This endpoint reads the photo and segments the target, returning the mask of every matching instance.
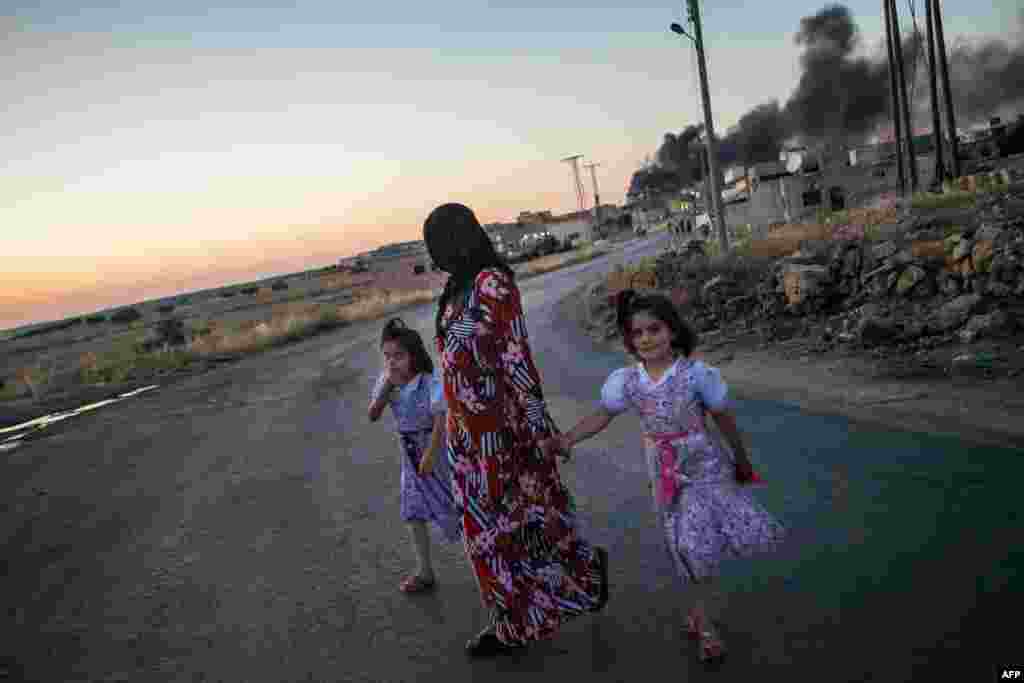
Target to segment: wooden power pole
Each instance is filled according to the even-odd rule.
[[[900,99],[896,70],[890,7],[889,0],[882,0],[885,23],[890,83],[890,88],[894,137],[894,142],[897,164],[898,179],[901,193],[906,194],[907,190],[907,180],[902,147],[903,138],[902,133]]]
[[[933,185],[941,186],[946,177],[946,171],[943,159],[943,148],[942,127],[939,108],[939,101],[937,85],[937,73],[934,22],[934,12],[932,0],[925,0],[927,45],[928,53],[927,66],[928,70],[934,146],[935,162]]]
[[[895,0],[888,0],[889,5],[894,54],[896,65],[897,80],[900,93],[902,122],[907,142],[909,176],[911,189],[915,193],[919,187],[919,182],[916,158],[913,142],[913,128],[910,116],[910,103],[908,99],[902,47],[902,39],[899,27],[899,17]]]
[[[947,53],[944,38],[941,9],[939,0],[931,0],[935,27],[939,71],[942,82],[945,104],[946,121],[950,142],[950,165],[953,178],[960,178],[960,171],[957,134],[952,97],[950,86]]]
[[[707,70],[698,0],[687,0],[694,32],[693,40],[697,54],[705,124],[705,130],[712,205],[714,209],[714,217],[721,247],[723,253],[729,249],[729,240],[726,228],[716,147],[708,83]]]

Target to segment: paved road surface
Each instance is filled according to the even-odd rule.
[[[652,520],[633,418],[622,418],[562,469],[576,494],[587,534],[611,547],[612,598],[607,614],[570,623],[557,638],[520,657],[469,663],[462,644],[484,623],[477,592],[460,548],[434,545],[441,587],[434,595],[409,598],[395,590],[412,560],[397,506],[398,450],[386,422],[368,425],[363,411],[376,367],[375,326],[353,327],[53,425],[48,436],[8,453],[0,482],[6,619],[0,667],[9,680],[68,681],[564,681],[570,674],[602,681],[643,681],[659,674],[685,680],[745,680],[779,673],[792,681],[916,681],[956,666],[966,672],[963,681],[989,681],[991,666],[1013,655],[1020,624],[1021,548],[1016,502],[1024,468],[1019,454],[922,436],[862,429],[840,418],[811,417],[779,403],[743,402],[738,411],[769,485],[759,495],[789,523],[798,544],[773,559],[734,567],[722,581],[727,593],[724,615],[733,656],[721,672],[702,671],[694,647],[679,636],[688,597],[678,589]],[[566,427],[589,408],[608,372],[622,363],[622,356],[600,352],[561,318],[555,303],[585,274],[610,268],[610,262],[653,251],[665,236],[627,246],[624,253],[523,283],[531,336],[554,415]],[[433,314],[426,306],[406,316],[428,331]]]

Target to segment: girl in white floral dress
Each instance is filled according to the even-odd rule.
[[[604,430],[616,415],[632,408],[642,419],[643,441],[655,503],[667,547],[683,584],[697,589],[696,601],[688,616],[688,635],[701,641],[701,659],[706,662],[722,658],[726,647],[707,612],[714,577],[723,559],[745,557],[776,547],[785,534],[783,526],[755,500],[746,484],[760,480],[753,470],[728,403],[727,388],[716,369],[689,358],[697,339],[668,298],[658,295],[640,296],[629,290],[620,294],[617,304],[618,323],[627,350],[641,362],[612,372],[601,391],[601,407],[570,430],[544,444],[549,453],[565,449]],[[707,431],[705,417],[710,412],[732,449],[726,448]]]

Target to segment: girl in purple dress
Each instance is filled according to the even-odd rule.
[[[408,576],[400,585],[400,590],[409,593],[428,591],[435,587],[435,577],[430,558],[430,542],[426,522],[434,523],[450,543],[461,539],[461,519],[456,511],[451,486],[451,477],[444,439],[446,410],[442,384],[433,373],[433,364],[420,335],[396,318],[388,322],[382,333],[381,348],[385,365],[372,391],[368,412],[370,421],[378,421],[385,407],[390,406],[395,419],[401,450],[401,518],[407,523],[419,565],[417,572]]]
[[[616,415],[632,408],[642,420],[643,442],[656,509],[668,551],[684,585],[694,587],[697,598],[688,618],[688,636],[701,641],[700,658],[707,663],[725,655],[725,646],[707,610],[713,603],[713,579],[723,559],[748,556],[777,547],[785,533],[783,526],[755,500],[746,484],[757,480],[729,405],[727,387],[717,370],[691,358],[697,338],[668,299],[659,295],[640,296],[628,289],[618,296],[617,319],[626,349],[639,363],[613,371],[602,388],[600,408],[569,431],[544,444],[549,453],[565,449],[604,430]],[[727,448],[706,428],[706,415],[711,414],[728,443]]]

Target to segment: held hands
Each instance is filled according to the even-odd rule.
[[[545,457],[551,458],[557,455],[561,457],[564,462],[568,462],[571,458],[571,446],[565,434],[559,434],[539,442],[539,446]]]
[[[759,476],[754,471],[751,462],[746,459],[736,461],[735,470],[736,480],[742,484],[755,482],[760,480]]]

